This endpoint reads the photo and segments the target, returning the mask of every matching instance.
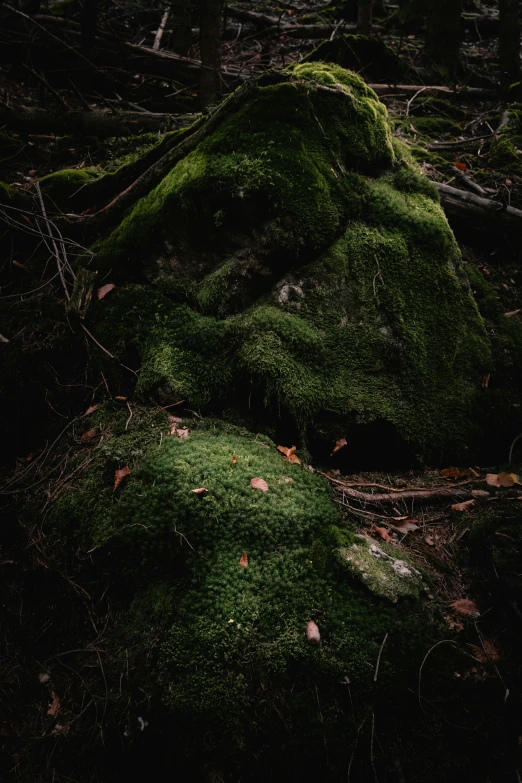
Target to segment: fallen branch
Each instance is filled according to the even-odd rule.
[[[352,33],[357,31],[357,25],[353,24],[343,24],[341,27],[338,23],[334,24],[298,24],[284,21],[279,17],[238,8],[227,7],[226,14],[231,17],[243,21],[249,22],[258,27],[263,28],[268,32],[276,32],[279,34],[301,39],[329,39],[339,31]],[[381,29],[383,28],[375,25],[375,29]]]
[[[522,218],[522,210],[516,208],[491,199],[487,199],[469,192],[457,189],[445,184],[432,181],[434,185],[440,193],[442,206],[448,211],[458,215],[469,213],[484,216],[484,213],[494,213],[504,215],[518,219]]]
[[[337,491],[342,491],[343,495],[364,504],[373,505],[377,505],[394,503],[400,501],[409,501],[432,502],[455,499],[464,500],[472,498],[471,490],[454,487],[442,487],[420,490],[412,489],[391,493],[376,493],[374,494],[362,492],[348,487],[342,487]]]
[[[96,136],[101,138],[129,136],[161,130],[167,130],[189,124],[190,120],[178,118],[166,113],[121,112],[116,115],[107,111],[83,111],[49,112],[38,109],[17,110],[0,108],[0,125],[4,125],[12,130],[26,135],[37,134]]]
[[[381,97],[390,97],[398,95],[413,96],[422,91],[423,95],[441,95],[453,97],[461,99],[478,100],[494,100],[498,97],[495,91],[482,88],[460,87],[453,89],[445,86],[435,85],[393,85],[373,84],[368,85]]]

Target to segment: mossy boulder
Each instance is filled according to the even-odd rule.
[[[120,733],[144,714],[154,733],[183,757],[178,763],[199,770],[216,757],[234,779],[240,772],[247,777],[258,763],[277,780],[311,766],[335,780],[348,761],[347,750],[356,737],[359,720],[348,706],[346,686],[350,684],[357,710],[364,710],[370,698],[386,726],[389,704],[416,687],[416,670],[410,679],[411,660],[418,664],[440,632],[420,602],[407,596],[395,604],[375,596],[349,569],[338,548],[352,545],[355,535],[343,520],[326,483],[303,466],[287,463],[269,439],[218,422],[166,421],[165,414],[136,410],[130,424],[110,406],[93,414],[84,426],[104,434],[82,478],[47,509],[44,534],[57,543],[55,554],[72,550],[111,574],[109,596],[113,616],[104,632],[104,674],[108,705],[106,721],[117,720],[119,701],[125,706],[125,722],[114,727]],[[281,720],[288,727],[296,756],[290,759],[280,750]],[[379,695],[372,691],[376,660],[385,634],[390,637],[379,667]],[[320,644],[310,644],[305,633],[310,619],[320,628]],[[114,468],[127,465],[131,472],[114,491]],[[80,447],[69,468],[83,467],[86,452]],[[254,478],[266,480],[267,492],[251,486]],[[380,741],[395,743],[394,730],[382,733]],[[324,742],[329,744],[329,762],[324,759]],[[127,670],[123,693],[120,673]],[[274,722],[274,703],[281,718]]]
[[[177,164],[156,188],[135,204],[118,228],[95,244],[91,267],[120,285],[118,291],[92,308],[90,316],[108,348],[122,358],[131,344],[138,352],[142,366],[138,387],[141,394],[160,394],[167,403],[179,398],[196,405],[267,405],[275,412],[285,410],[302,433],[324,431],[329,439],[343,436],[352,425],[384,420],[418,453],[427,456],[473,448],[473,412],[482,377],[489,367],[489,342],[461,266],[460,253],[431,184],[419,174],[405,147],[393,140],[385,108],[358,76],[335,65],[308,63],[295,66],[286,74],[258,85],[247,100]]]

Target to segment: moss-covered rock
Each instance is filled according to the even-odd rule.
[[[162,393],[162,400],[184,399],[195,405],[233,398],[236,407],[246,407],[251,399],[288,411],[303,434],[310,423],[322,430],[325,416],[336,420],[327,437],[341,437],[351,424],[386,420],[413,449],[425,455],[473,446],[473,404],[489,362],[489,343],[460,264],[459,252],[430,182],[419,175],[406,149],[392,138],[384,106],[359,77],[337,66],[306,63],[293,67],[287,76],[261,87],[178,164],[151,193],[140,200],[111,235],[97,242],[91,268],[110,273],[114,283],[149,278],[146,288],[123,287],[91,312],[111,350],[119,355],[132,342],[141,356],[140,393]]]
[[[70,211],[70,200],[75,194],[79,190],[88,183],[99,176],[100,172],[97,169],[88,167],[80,169],[63,169],[52,173],[45,176],[40,179],[40,184],[42,192],[56,210],[63,212]]]

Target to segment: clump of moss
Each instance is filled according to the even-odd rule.
[[[40,185],[43,194],[59,212],[67,212],[70,208],[70,201],[77,191],[78,191],[89,182],[99,176],[99,171],[94,168],[83,168],[81,169],[63,169],[52,173],[45,176],[40,179]]]
[[[471,413],[480,382],[489,365],[489,341],[460,265],[459,252],[432,185],[420,175],[410,154],[392,135],[384,106],[358,76],[335,65],[304,63],[293,66],[281,80],[263,85],[177,165],[151,193],[140,200],[111,235],[95,245],[94,268],[110,268],[114,283],[145,273],[151,284],[142,288],[122,288],[91,311],[110,350],[119,354],[131,344],[137,348],[142,364],[138,388],[142,395],[161,393],[161,400],[184,399],[193,405],[229,403],[232,397],[239,407],[250,405],[251,395],[276,409],[286,409],[302,432],[324,412],[339,417],[339,438],[348,424],[385,420],[421,454],[467,449],[473,443]]]

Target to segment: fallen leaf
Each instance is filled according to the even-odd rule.
[[[488,473],[485,478],[486,483],[487,483],[492,486],[500,486],[498,479],[498,474],[496,474]]]
[[[168,416],[168,420],[170,427],[169,435],[175,435],[177,432],[178,424],[182,423],[182,419],[178,417],[172,416],[174,415],[170,415]]]
[[[289,477],[285,476],[284,475],[284,479],[285,483],[293,483],[293,479]]]
[[[84,442],[85,441],[89,440],[97,434],[97,430],[95,429],[90,429],[81,435],[80,440]]]
[[[501,658],[500,653],[493,643],[485,638],[484,637],[481,641],[482,646],[468,644],[468,647],[471,649],[473,657],[481,663],[486,663],[498,661]]]
[[[376,532],[384,541],[389,542],[392,540],[390,535],[387,530],[383,527],[379,527],[376,526],[373,528],[373,532]]]
[[[113,491],[117,491],[116,490],[127,476],[130,475],[130,470],[128,466],[126,466],[121,469],[115,470],[114,480],[114,484]]]
[[[28,171],[28,176],[34,177],[37,173],[37,170],[35,169],[33,169]]]
[[[398,532],[405,534],[412,532],[418,529],[418,525],[414,523],[414,522],[410,520],[405,520],[401,525],[396,528]]]
[[[330,452],[330,456],[332,456],[347,445],[347,442],[345,438],[344,438],[337,440],[333,449],[331,453]]]
[[[197,495],[202,495],[208,492],[208,489],[204,487],[199,487],[201,488],[197,488],[190,491],[193,491],[191,492]]]
[[[180,439],[188,439],[189,433],[189,429],[190,428],[187,427],[183,428],[177,429],[176,434]]]
[[[250,483],[252,488],[258,489],[264,492],[268,491],[269,489],[268,485],[264,479],[257,477],[252,479]]]
[[[49,707],[47,711],[47,715],[54,717],[59,713],[61,708],[60,701],[58,697],[54,691],[52,691],[51,696],[53,700]]]
[[[478,478],[480,474],[475,470],[471,467],[470,468],[469,466],[468,471],[472,477]]]
[[[440,471],[440,475],[449,480],[453,479],[457,479],[467,475],[454,466],[449,468],[443,469]]]
[[[454,161],[453,165],[460,171],[465,171],[467,168],[467,164],[460,161]]]
[[[460,503],[454,504],[451,506],[451,510],[461,512],[465,512],[469,510],[475,503],[475,499],[471,499]]]
[[[499,486],[506,488],[512,486],[515,482],[513,475],[517,474],[510,474],[506,472],[502,472],[498,474],[498,478]]]
[[[115,285],[110,283],[100,287],[97,291],[97,295],[98,301],[102,299],[115,288]]]
[[[518,475],[514,473],[510,473],[509,475],[513,480],[514,483],[520,485],[521,483],[519,475]]]
[[[486,388],[486,390],[489,386],[489,382],[491,375],[492,374],[488,373],[484,375],[482,379],[482,388]]]
[[[522,312],[522,309],[516,309],[516,310],[508,312],[505,313],[505,317],[509,318],[513,317],[521,312]]]
[[[117,395],[119,396],[115,396],[114,399],[121,402],[125,402],[127,401],[127,397],[125,396]]]
[[[88,416],[89,415],[98,409],[100,406],[99,404],[95,404],[97,405],[89,406],[84,415],[84,416]]]
[[[295,453],[296,451],[296,445],[289,448],[282,446],[277,446],[277,449],[283,454],[285,459],[291,463],[297,464],[301,464],[300,460]]]
[[[21,214],[21,217],[27,225],[32,226],[31,221],[27,215],[23,214]],[[12,183],[15,184],[17,183]]]
[[[16,267],[21,269],[25,269],[25,265],[15,260],[13,260],[12,263],[12,265]]]
[[[236,465],[238,461],[237,456],[233,455],[231,461],[233,466],[235,466]]]
[[[450,604],[450,607],[458,614],[464,617],[469,617],[473,618],[479,616],[480,612],[475,602],[469,599],[458,599]]]
[[[307,624],[306,633],[306,637],[308,642],[312,644],[320,644],[320,633],[319,629],[317,625],[313,620],[309,620]]]
[[[239,565],[244,568],[248,567],[249,563],[248,554],[243,552],[240,558]]]

